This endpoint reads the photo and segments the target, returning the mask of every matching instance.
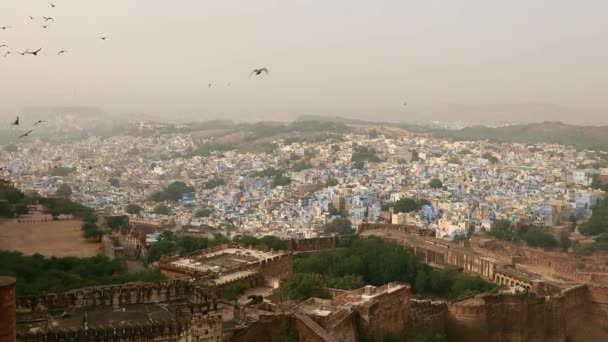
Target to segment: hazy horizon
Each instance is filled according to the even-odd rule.
[[[0,4],[0,25],[13,27],[0,32],[0,45],[7,44],[12,51],[43,49],[39,56],[20,56],[15,53],[0,59],[3,100],[0,104],[0,117],[10,117],[32,107],[95,106],[110,114],[138,113],[168,120],[185,119],[290,120],[302,115],[340,116],[359,119],[401,121],[439,120],[454,121],[531,121],[558,120],[573,123],[608,124],[608,101],[603,94],[608,87],[608,70],[603,67],[608,56],[608,46],[603,42],[608,31],[608,1],[591,0],[581,4],[563,0],[492,2],[475,0],[446,3],[442,1],[287,1],[269,0],[257,2],[184,0],[177,3],[155,0],[143,2],[58,0],[54,9],[45,1],[4,0]],[[267,67],[271,74],[248,78],[252,68]],[[41,16],[51,16],[56,20],[46,29],[42,28]],[[58,56],[60,49],[69,52]]]

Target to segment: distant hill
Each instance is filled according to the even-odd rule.
[[[536,143],[555,143],[596,150],[608,151],[608,126],[578,126],[566,124],[559,122],[543,122],[541,123],[524,124],[493,128],[482,126],[469,127],[459,130],[434,130],[433,133],[437,136],[450,137],[462,140],[487,140],[503,142]]]

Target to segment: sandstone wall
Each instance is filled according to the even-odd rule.
[[[443,301],[419,300],[413,298],[410,302],[410,323],[409,327],[417,329],[420,328],[429,330],[441,334],[446,334],[446,325],[447,303]]]
[[[0,342],[14,342],[16,337],[16,307],[15,303],[16,299],[16,291],[15,287],[16,281],[13,277],[0,277]]]
[[[287,246],[288,250],[295,252],[299,252],[312,251],[326,249],[333,249],[338,247],[340,240],[340,236],[329,236],[327,237],[322,237],[306,239],[292,239],[284,240]]]

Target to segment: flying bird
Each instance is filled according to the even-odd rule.
[[[41,120],[36,121],[33,125],[34,126],[36,126],[38,124],[46,122],[47,121]]]
[[[52,8],[55,8],[57,6],[55,4],[51,3],[49,3]]]
[[[29,134],[33,132],[33,128],[32,130],[30,130],[27,132],[23,134],[18,137],[19,139],[25,137],[29,136]]]
[[[38,55],[38,53],[43,49],[41,48],[37,50],[32,52],[27,51],[24,53],[29,54],[36,56]]]
[[[211,88],[212,84],[210,82],[208,85],[208,88]]]
[[[11,51],[7,51],[4,55],[4,59],[5,58],[10,54],[13,53]]]
[[[0,45],[0,48],[5,47],[9,48],[8,47],[8,46],[4,44],[2,45]]]
[[[54,21],[54,18],[52,17],[43,17],[45,16],[41,17],[44,19],[44,22],[51,21],[55,22]]]
[[[0,26],[0,29],[5,30],[13,27],[9,26]]]
[[[64,54],[62,53],[67,53],[67,51],[66,50],[62,50],[58,52],[57,55]]]
[[[106,36],[102,37],[100,37],[100,39],[105,41],[106,40],[109,38]]]
[[[41,27],[45,29],[48,28],[48,25],[42,25]]]
[[[23,56],[28,53],[29,53],[27,49],[25,52],[16,51],[17,53]]]
[[[35,18],[31,16],[29,16],[30,20],[34,20]]]
[[[19,117],[18,115],[16,119],[12,124],[13,125],[19,125]]]
[[[265,72],[267,75],[269,72],[267,68],[261,68],[259,69],[254,69],[250,74],[250,76],[254,74],[257,75],[255,76],[262,74],[260,73]]]

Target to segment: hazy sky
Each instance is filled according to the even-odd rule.
[[[608,0],[460,0],[456,1],[410,0],[240,0],[55,0],[56,8],[50,8],[47,0],[0,0],[0,26],[13,26],[0,32],[0,44],[8,44],[11,51],[44,48],[38,57],[13,55],[0,59],[0,113],[8,117],[29,106],[95,105],[113,113],[163,113],[169,118],[180,113],[200,113],[201,117],[270,118],[291,118],[301,114],[339,115],[356,117],[405,119],[417,108],[449,103],[474,104],[551,103],[608,115],[608,47]],[[262,66],[269,67],[271,75],[248,79],[249,70]],[[40,16],[52,16],[56,20],[46,30],[42,29]],[[56,55],[62,48],[70,52],[61,56]],[[100,41],[100,36],[109,36],[108,41]],[[38,18],[30,22],[29,14]]]

